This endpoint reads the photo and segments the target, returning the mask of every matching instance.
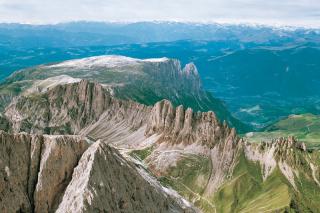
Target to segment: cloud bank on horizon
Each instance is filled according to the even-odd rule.
[[[320,27],[320,0],[226,0],[160,0],[89,0],[19,0],[0,0],[0,22],[12,22],[40,24],[64,22],[84,20],[89,21],[114,21],[121,22],[152,21],[156,20],[160,21],[203,22],[240,23],[254,23],[272,25],[307,26],[310,27]]]

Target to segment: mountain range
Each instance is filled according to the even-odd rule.
[[[236,126],[238,130],[244,132],[250,128],[234,118],[226,108],[223,102],[215,98],[203,89],[199,75],[196,66],[192,63],[187,64],[183,69],[181,63],[177,60],[165,58],[143,60],[119,56],[100,56],[68,61],[56,64],[38,66],[17,72],[12,75],[0,86],[1,94],[2,106],[6,106],[14,96],[36,90],[44,91],[49,88],[57,84],[68,83],[85,79],[97,81],[107,87],[113,95],[119,98],[133,100],[147,105],[151,105],[163,99],[171,100],[175,107],[182,104],[186,107],[190,107],[197,111],[204,111],[213,110],[221,120],[225,120],[232,126]],[[46,79],[46,81],[40,81]]]
[[[211,92],[213,96],[222,100],[233,115],[239,120],[257,130],[261,129],[293,114],[302,114],[306,113],[319,114],[319,104],[320,96],[317,82],[320,52],[318,43],[292,42],[283,42],[279,40],[263,43],[235,41],[231,40],[207,41],[181,41],[143,44],[131,44],[112,46],[59,47],[19,48],[0,47],[1,51],[0,76],[2,80],[14,71],[46,63],[56,63],[62,61],[109,54],[118,55],[124,55],[141,59],[166,57],[176,58],[180,61],[182,67],[191,62],[197,65],[204,90]]]
[[[139,59],[117,56],[100,56],[43,65],[22,70],[13,74],[2,83],[0,87],[2,112],[0,126],[5,132],[0,132],[1,153],[0,170],[2,187],[0,207],[5,212],[17,211],[30,212],[111,212],[292,212],[319,212],[320,168],[320,154],[318,149],[308,150],[308,146],[292,137],[275,139],[262,142],[252,142],[240,137],[235,128],[245,127],[227,111],[224,104],[203,89],[197,69],[194,64],[188,64],[183,68],[178,60],[165,58]]]
[[[310,42],[319,42],[319,29],[300,28],[288,27],[278,27],[259,25],[244,25],[207,23],[190,23],[168,22],[146,22],[126,23],[82,22],[71,22],[52,25],[7,24],[4,23],[0,24],[0,37],[1,39],[0,46],[25,48],[40,47],[70,47],[89,46],[110,45],[158,42],[170,42],[180,40],[198,40],[223,41],[237,40],[244,42],[256,42],[260,43],[277,42],[293,42],[297,41]]]

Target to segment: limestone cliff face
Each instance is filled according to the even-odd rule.
[[[59,201],[71,177],[73,169],[77,164],[82,154],[88,146],[86,141],[77,136],[53,136],[29,135],[24,133],[12,135],[0,131],[0,148],[1,153],[0,157],[1,193],[1,197],[0,206],[1,212],[52,212]]]
[[[192,63],[187,64],[183,69],[180,62],[181,61],[174,59],[169,59],[157,62],[147,63],[144,64],[143,71],[149,75],[148,77],[154,82],[158,82],[158,84],[162,85],[166,85],[164,89],[160,87],[156,89],[156,93],[161,92],[167,89],[167,94],[171,94],[174,99],[171,101],[178,101],[180,97],[175,97],[174,93],[178,94],[182,94],[182,90],[187,94],[193,95],[198,99],[202,94],[202,87],[201,82],[196,66]],[[158,95],[163,96],[163,93]]]
[[[239,154],[242,150],[243,142],[236,134],[235,130],[228,127],[225,123],[221,124],[216,117],[214,112],[194,112],[189,108],[185,110],[182,105],[176,108],[168,101],[164,100],[156,104],[153,108],[147,124],[146,133],[147,137],[154,134],[160,135],[159,142],[164,145],[157,147],[153,153],[145,160],[152,171],[160,176],[165,175],[168,170],[173,167],[187,155],[197,155],[206,156],[210,159],[212,167],[210,177],[205,188],[205,194],[208,196],[212,195],[225,181],[227,176],[231,174],[238,160]],[[168,161],[168,163],[161,163],[164,161]]]
[[[13,101],[8,107],[5,114],[8,119],[13,123],[13,132],[18,132],[23,131],[33,133],[68,134],[76,134],[89,125],[98,121],[103,113],[108,119],[117,122],[125,122],[133,128],[138,128],[142,123],[145,118],[140,112],[147,112],[149,107],[129,101],[122,101],[114,98],[100,84],[88,82],[84,80],[78,83],[63,85],[58,85],[44,94],[36,94],[33,96],[21,96]],[[137,114],[141,116],[136,116]]]
[[[134,164],[130,163],[123,158],[119,152],[102,142],[98,141],[89,148],[83,155],[78,165],[75,169],[71,181],[57,210],[58,213],[79,212],[137,212],[195,212],[190,208],[184,210],[169,196],[162,191],[157,189],[145,180],[136,170]]]
[[[163,189],[154,185],[147,181],[148,177],[143,177],[138,171],[135,164],[129,162],[114,149],[99,141],[89,147],[88,142],[79,136],[65,136],[31,135],[23,133],[13,135],[0,131],[0,212],[33,212],[37,213],[50,212],[92,212],[96,211],[119,212],[196,212],[197,210],[183,202],[178,202],[178,198],[166,193]]]
[[[146,129],[146,135],[149,136],[155,134],[160,134],[162,135],[160,140],[173,144],[177,144],[182,143],[186,145],[197,143],[213,148],[218,143],[225,140],[230,136],[236,137],[235,130],[228,127],[225,122],[223,125],[219,122],[214,112],[193,112],[192,108],[185,109],[181,106],[174,108],[170,101],[164,100],[156,103],[151,112]]]
[[[52,210],[56,208],[63,194],[65,189],[69,183],[73,172],[73,168],[77,165],[79,160],[83,153],[88,147],[87,142],[79,137],[75,136],[45,136],[42,146],[41,153],[41,157],[38,174],[38,181],[35,189],[34,198],[35,212],[52,212]]]

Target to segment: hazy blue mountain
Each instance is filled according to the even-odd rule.
[[[187,23],[165,22],[156,22],[120,23],[84,22],[73,22],[54,25],[38,25],[6,24],[0,24],[0,46],[4,46],[21,48],[34,47],[63,47],[86,46],[109,45],[157,42],[165,42],[190,39],[193,40],[224,41],[237,40],[244,42],[256,42],[261,43],[302,41],[306,42],[319,41],[319,30],[306,29],[300,28],[295,29],[291,28],[275,28],[264,26],[232,25],[206,24]]]

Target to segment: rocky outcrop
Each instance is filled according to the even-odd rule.
[[[181,61],[174,59],[167,59],[162,61],[154,62],[150,61],[144,64],[143,71],[149,75],[148,78],[152,79],[153,82],[157,82],[162,85],[166,85],[167,90],[168,94],[172,94],[173,91],[179,94],[183,91],[187,94],[193,94],[198,99],[202,92],[202,87],[200,77],[196,66],[192,63],[187,64],[183,69],[180,62]],[[164,88],[159,88],[155,89],[156,94],[164,89]],[[177,99],[180,97],[174,97]],[[168,90],[173,90],[171,92]],[[160,96],[163,94],[159,94]]]
[[[248,159],[259,163],[261,166],[263,178],[265,180],[269,177],[276,168],[279,168],[281,172],[287,179],[296,190],[295,177],[299,177],[299,171],[307,172],[305,174],[312,176],[312,165],[308,162],[306,146],[303,142],[298,142],[295,138],[291,136],[287,138],[280,138],[270,141],[259,144],[248,144],[244,147],[244,151],[247,158]]]
[[[76,136],[52,136],[30,135],[24,133],[12,135],[0,131],[0,145],[1,149],[0,162],[1,187],[0,200],[0,206],[1,212],[51,212],[55,209],[55,205],[59,200],[65,189],[70,179],[73,169],[76,165],[81,155],[88,146],[87,142]]]
[[[37,175],[40,158],[40,151],[43,138],[36,136],[30,136],[25,134],[13,135],[9,135],[1,131],[0,136],[0,153],[0,177],[0,197],[1,195],[0,204],[0,212],[32,212],[33,206],[33,197],[34,187],[37,182]]]
[[[257,160],[261,160],[262,163],[270,164],[269,168],[271,168],[271,164],[275,165],[275,162],[282,161],[286,161],[293,165],[299,163],[299,157],[296,153],[307,153],[306,145],[302,142],[297,141],[294,137],[289,136],[288,138],[280,138],[265,142],[261,142],[260,144],[250,144],[246,146],[246,156],[250,159]],[[266,173],[270,173],[267,170]]]
[[[221,124],[216,117],[214,112],[193,112],[191,108],[185,109],[181,106],[174,108],[170,101],[164,100],[156,104],[151,111],[146,130],[146,135],[149,136],[156,134],[160,135],[158,142],[165,145],[157,146],[153,153],[145,160],[152,171],[160,176],[166,174],[166,172],[177,165],[179,161],[183,160],[186,155],[198,155],[205,156],[210,159],[212,167],[210,177],[205,188],[205,194],[208,196],[212,195],[224,182],[227,176],[232,174],[233,169],[237,163],[239,155],[242,150],[243,142],[236,134],[235,130],[228,127],[225,123]]]
[[[13,125],[13,131],[18,132],[23,131],[33,133],[64,134],[78,134],[84,128],[98,121],[102,114],[109,120],[113,120],[116,122],[125,122],[133,128],[138,128],[143,122],[148,111],[148,107],[131,101],[124,101],[113,98],[100,84],[88,82],[84,80],[78,83],[57,86],[43,94],[36,94],[33,96],[21,96],[12,102],[8,107],[5,114]]]
[[[83,155],[78,165],[75,169],[72,180],[67,188],[62,201],[57,210],[58,213],[73,212],[159,212],[182,212],[184,211],[172,198],[156,188],[149,183],[136,171],[135,166],[127,161],[114,149],[99,141],[89,148]],[[190,207],[188,212],[195,212]]]
[[[45,136],[43,142],[41,150],[41,157],[38,174],[38,179],[34,194],[34,200],[35,212],[52,212],[57,206],[63,194],[65,189],[70,182],[74,167],[77,165],[79,160],[83,153],[88,147],[88,143],[84,140],[77,136]]]
[[[0,130],[7,131],[9,131],[11,128],[11,123],[6,119],[8,118],[4,117],[0,112]]]
[[[232,176],[235,168],[239,162],[239,158],[241,153],[243,149],[243,141],[238,139],[233,129],[231,132],[224,141],[217,144],[214,148],[210,150],[210,158],[212,167],[211,170],[211,174],[206,187],[204,194],[209,197],[217,191],[221,186],[221,185],[227,181],[228,177]]]
[[[195,143],[208,146],[209,148],[213,148],[218,143],[225,140],[230,136],[236,137],[235,129],[230,129],[225,123],[221,124],[218,120],[214,112],[193,112],[192,108],[185,109],[181,106],[174,108],[171,102],[166,100],[164,100],[155,104],[151,112],[147,126],[146,133],[147,137],[154,134],[162,134],[160,140],[167,143],[176,144],[182,143],[188,145]]]

